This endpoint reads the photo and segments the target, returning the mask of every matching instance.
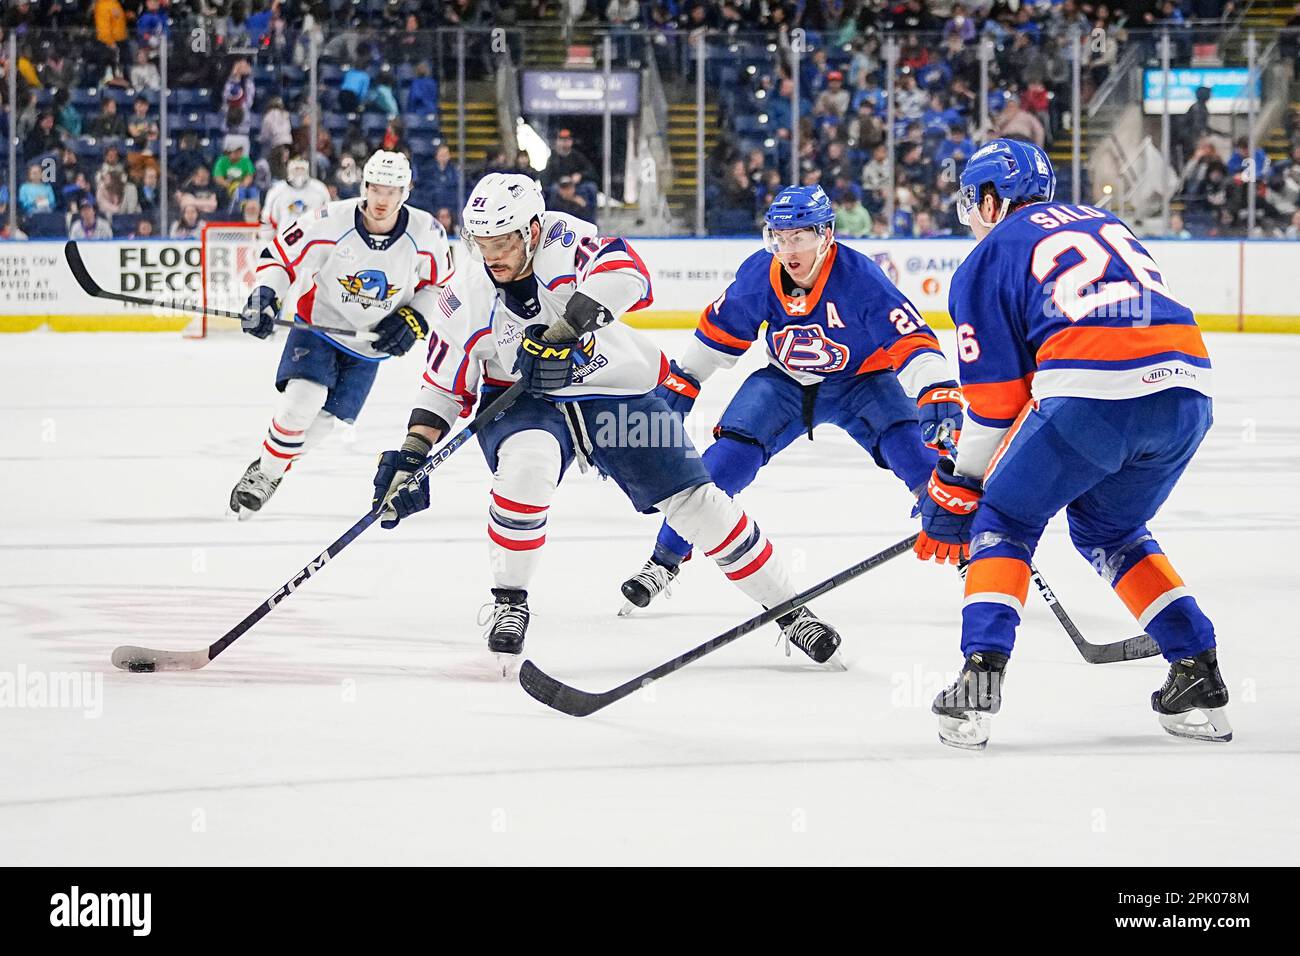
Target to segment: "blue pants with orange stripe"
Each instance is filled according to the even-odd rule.
[[[967,573],[962,635],[963,654],[987,649],[1010,654],[1030,583],[1029,564],[1046,523],[1065,507],[1071,536],[1076,548],[1108,582],[1170,662],[1215,647],[1214,629],[1146,527],[1175,486],[1212,423],[1211,399],[1188,389],[1174,388],[1136,399],[1047,398],[1025,413],[986,478],[984,495],[972,526],[971,562]]]

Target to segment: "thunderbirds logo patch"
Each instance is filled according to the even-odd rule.
[[[391,306],[391,299],[400,291],[400,287],[390,285],[385,273],[379,270],[364,270],[355,274],[341,277],[338,280],[344,291],[342,298],[343,304],[360,304],[364,310],[374,306],[387,310]]]

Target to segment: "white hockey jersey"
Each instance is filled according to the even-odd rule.
[[[281,302],[285,318],[295,317],[306,323],[368,331],[397,308],[408,304],[433,324],[440,289],[454,274],[453,260],[444,229],[428,212],[404,204],[392,232],[386,237],[371,236],[365,229],[359,199],[332,202],[310,217],[290,223],[260,254],[256,283],[272,288]],[[342,349],[374,360],[388,356],[351,337],[328,336]]]
[[[645,308],[653,302],[649,269],[625,239],[597,236],[595,225],[562,213],[548,211],[542,216],[541,247],[534,256],[532,276],[503,286],[497,285],[481,262],[470,260],[442,291],[432,315],[429,356],[416,405],[451,423],[460,415],[468,415],[483,384],[504,387],[519,379],[513,370],[524,328],[537,323],[549,326],[563,315],[568,301],[579,290],[605,307],[615,321],[584,336],[573,384],[550,395],[555,400],[639,395],[653,390],[668,372],[668,360],[648,338],[617,319],[619,315]]]
[[[263,220],[279,230],[284,229],[289,223],[315,212],[330,202],[329,192],[324,183],[316,179],[309,179],[301,188],[295,187],[287,181],[281,180],[273,184],[267,194],[263,211]]]

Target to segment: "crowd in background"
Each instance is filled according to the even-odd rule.
[[[164,204],[171,237],[195,236],[208,220],[258,221],[269,186],[284,176],[289,157],[311,155],[311,113],[316,116],[315,175],[337,199],[358,195],[363,161],[378,147],[406,151],[417,171],[413,198],[454,230],[459,198],[487,170],[524,171],[542,180],[551,206],[594,221],[597,205],[594,146],[561,129],[545,171],[534,170],[527,155],[492,150],[485,162],[462,172],[442,136],[436,27],[501,26],[571,15],[591,26],[612,26],[652,38],[667,83],[690,80],[689,45],[665,42],[701,31],[738,37],[766,33],[771,51],[719,85],[725,128],[705,168],[709,230],[718,233],[753,232],[766,205],[797,168],[800,183],[824,185],[836,206],[840,234],[925,237],[963,234],[952,202],[961,165],[983,139],[997,134],[1047,145],[1069,137],[1071,68],[1064,38],[1075,25],[1089,37],[1081,67],[1085,101],[1104,84],[1122,49],[1145,30],[1168,28],[1185,47],[1208,37],[1236,9],[1229,0],[1143,0],[1103,3],[1074,0],[801,0],[156,0],[7,0],[0,31],[17,36],[18,62],[0,67],[17,71],[17,103],[7,103],[7,82],[0,82],[1,107],[16,111],[21,163],[15,197],[0,187],[0,237],[9,236],[8,203],[17,203],[21,231],[78,238],[153,236]],[[1172,235],[1244,236],[1248,192],[1254,189],[1261,234],[1295,237],[1300,224],[1300,123],[1289,115],[1290,155],[1274,162],[1239,143],[1225,160],[1212,146],[1221,119],[1195,107],[1175,123],[1176,159],[1186,176]],[[164,43],[169,87],[199,121],[173,129],[164,183],[158,97]],[[884,41],[899,36],[893,162],[888,153]],[[313,43],[328,70],[318,103],[306,95],[303,74]],[[807,47],[798,67],[801,105],[795,157],[791,39],[797,27]],[[987,126],[981,126],[979,43],[986,38],[993,44]],[[1292,23],[1300,35],[1300,3]]]

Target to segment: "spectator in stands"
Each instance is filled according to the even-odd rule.
[[[448,237],[454,239],[459,237],[458,226],[456,217],[451,208],[447,206],[442,206],[437,209],[435,216],[437,220],[443,227]]]
[[[26,157],[34,157],[47,152],[58,150],[62,145],[62,138],[59,131],[55,125],[55,118],[53,113],[46,111],[39,114],[36,125],[28,134],[24,141],[24,149]]]
[[[415,68],[415,75],[409,87],[407,99],[407,112],[422,115],[440,115],[439,87],[438,81],[432,77],[429,62],[418,62]]]
[[[1166,234],[1166,238],[1182,240],[1191,239],[1192,235],[1189,230],[1185,227],[1185,222],[1181,213],[1175,211],[1170,214],[1168,230]]]
[[[562,176],[557,180],[554,194],[547,203],[548,207],[556,211],[569,214],[589,222],[595,222],[595,216],[586,199],[577,193],[577,181],[571,176]]]
[[[1282,234],[1282,238],[1293,240],[1300,239],[1300,208],[1292,214],[1289,225],[1285,229]]]
[[[68,237],[73,240],[111,239],[113,235],[108,220],[98,215],[94,204],[88,200],[81,204],[77,217],[71,224],[68,231]]]
[[[436,207],[442,205],[453,207],[457,205],[459,175],[457,167],[452,163],[451,151],[447,143],[441,143],[436,147],[433,165],[426,172],[427,189],[430,195],[430,205]]]
[[[65,50],[59,44],[51,44],[46,60],[40,68],[40,78],[45,87],[61,90],[70,90],[78,85],[80,73],[79,61],[68,57]]]
[[[260,200],[254,196],[241,201],[240,208],[241,221],[246,224],[253,225],[259,225],[261,222],[261,216],[262,210]]]
[[[97,40],[99,45],[94,52],[94,58],[99,64],[118,63],[120,56],[119,45],[125,43],[128,37],[125,12],[119,0],[94,0],[93,15]]]
[[[160,0],[145,0],[145,9],[140,14],[136,22],[136,33],[142,45],[152,50],[156,50],[159,45],[164,42],[169,32],[170,20],[165,11],[160,9]]]
[[[150,61],[147,47],[142,46],[136,50],[134,63],[129,73],[129,78],[132,86],[138,90],[149,90],[156,91],[161,89],[161,77],[158,67]]]
[[[118,111],[116,100],[109,96],[104,96],[101,102],[100,114],[90,125],[91,135],[102,138],[120,138],[126,135],[126,124],[125,120]]]
[[[149,239],[156,238],[156,234],[153,222],[150,218],[145,217],[139,219],[128,238],[133,240],[142,239]]]
[[[181,209],[193,205],[200,213],[213,214],[220,204],[217,188],[212,181],[211,173],[206,166],[198,166],[180,188],[174,198],[177,207]]]
[[[338,96],[339,107],[343,112],[352,113],[360,111],[369,93],[372,80],[368,71],[359,64],[352,64],[345,72],[342,79]],[[363,44],[359,49],[359,54],[363,62],[369,58],[369,45]]]
[[[756,208],[756,198],[742,160],[735,160],[729,166],[719,185],[719,193],[718,210],[722,212],[747,212],[752,218]]]
[[[27,181],[20,186],[18,194],[18,209],[23,216],[56,211],[56,198],[52,185],[43,178],[41,165],[33,163],[28,167]]]
[[[380,71],[377,79],[364,101],[365,105],[374,105],[390,119],[400,116],[400,111],[394,89],[396,83],[391,67],[386,64]]]
[[[561,176],[573,176],[576,184],[582,185],[584,179],[589,180],[595,177],[595,169],[590,160],[580,151],[574,148],[572,135],[570,129],[562,128],[557,134],[551,155],[542,174],[542,185],[549,191],[557,182]]]
[[[146,169],[152,168],[156,171],[160,170],[160,165],[152,147],[146,138],[142,137],[129,141],[130,147],[126,157],[127,176],[134,182],[140,182]]]
[[[138,196],[134,185],[121,175],[115,174],[102,179],[95,195],[95,204],[105,217],[111,217],[121,214],[134,214],[139,212]],[[83,200],[82,209],[87,204]]]
[[[909,71],[904,70],[900,75],[895,95],[896,109],[899,116],[911,120],[919,119],[926,108],[929,100],[927,93],[918,87],[915,75]]]
[[[94,190],[85,171],[78,170],[62,188],[60,192],[63,208],[72,211],[78,209],[83,201],[94,198]]]
[[[840,191],[837,196],[835,219],[835,230],[837,235],[848,237],[862,237],[871,233],[872,217],[859,200],[857,193],[851,187]]]
[[[611,25],[634,27],[640,24],[640,5],[638,0],[610,0],[605,9],[605,18]]]
[[[335,187],[339,199],[356,198],[360,191],[361,167],[351,154],[345,153],[340,159],[331,185]]]
[[[132,105],[132,112],[126,123],[128,137],[137,140],[144,139],[145,141],[156,140],[160,134],[157,122],[149,115],[150,109],[148,101],[144,96],[137,96]]]
[[[212,172],[214,182],[219,190],[225,193],[228,200],[233,200],[238,190],[252,185],[255,169],[253,162],[246,154],[242,137],[228,134],[223,141],[223,152],[214,165]]]
[[[821,116],[843,117],[849,108],[850,98],[849,92],[844,88],[843,75],[839,70],[830,70],[826,75],[826,86],[817,97],[814,107],[814,114]]]
[[[19,49],[17,64],[18,79],[30,89],[42,89],[42,84],[37,69],[32,57],[32,51],[30,45],[24,44]]]
[[[950,174],[954,179],[959,175],[967,160],[973,154],[975,147],[967,135],[965,122],[958,122],[949,128],[947,137],[936,147],[934,157],[936,166],[942,174]]]
[[[0,240],[21,240],[27,238],[26,234],[16,228],[10,229],[8,209],[9,199],[9,191],[7,186],[0,185]]]
[[[268,102],[262,120],[258,141],[265,152],[271,152],[282,149],[287,153],[293,142],[292,120],[281,95],[273,95]]]
[[[178,147],[169,151],[169,173],[174,182],[183,183],[190,178],[196,168],[207,165],[207,160],[201,150],[197,133],[191,129],[181,133]]]
[[[1041,147],[1045,144],[1045,133],[1042,123],[1031,113],[1022,109],[1015,98],[1009,97],[994,123],[996,135],[999,137],[1017,139],[1031,142]]]
[[[59,89],[56,93],[53,101],[56,114],[56,125],[58,130],[70,137],[78,137],[82,135],[83,129],[83,122],[80,113],[71,103],[69,92],[65,89]]]
[[[119,147],[111,144],[106,150],[99,166],[95,173],[96,188],[98,188],[99,182],[104,178],[115,173],[126,176],[126,165]]]
[[[172,225],[170,231],[170,237],[174,239],[199,239],[203,227],[206,223],[200,218],[198,208],[193,204],[182,206],[180,217]]]
[[[146,168],[143,172],[139,186],[128,182],[128,190],[135,190],[136,196],[135,211],[141,214],[150,215],[156,213],[161,196],[160,179],[160,174],[158,170],[153,168]]]
[[[1263,147],[1257,147],[1254,153],[1253,167],[1248,169],[1249,141],[1247,137],[1240,137],[1235,141],[1233,150],[1227,161],[1228,173],[1244,182],[1260,181],[1268,175],[1269,161]]]
[[[256,93],[251,64],[247,58],[240,56],[233,61],[222,91],[224,126],[224,133],[235,133],[247,136],[251,130],[251,115]]]

